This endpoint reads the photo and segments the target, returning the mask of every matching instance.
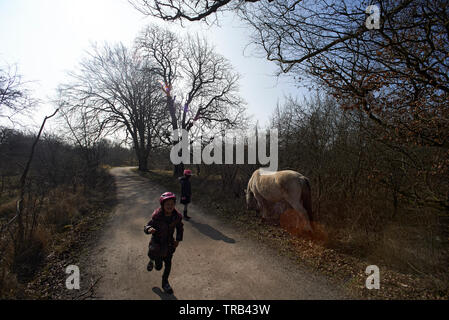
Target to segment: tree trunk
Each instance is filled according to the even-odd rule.
[[[20,189],[19,198],[16,203],[16,214],[18,223],[17,234],[14,247],[15,247],[15,259],[19,255],[23,248],[25,239],[24,240],[25,233],[23,220],[23,203],[25,195],[25,189],[28,173],[33,159],[36,146],[39,140],[45,125],[46,121],[54,116],[58,112],[59,108],[54,111],[52,115],[45,117],[43,121],[37,136],[33,142],[29,156],[24,170],[20,179]]]
[[[143,154],[139,154],[138,157],[139,167],[139,171],[146,172],[148,171],[147,157]]]
[[[146,172],[148,172],[148,167],[146,161],[142,159],[143,160],[139,159],[139,171]]]
[[[143,150],[139,148],[136,148],[136,155],[137,155],[139,171],[146,172],[148,172],[148,161],[149,153],[147,150]]]

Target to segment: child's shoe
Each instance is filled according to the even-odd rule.
[[[162,286],[162,290],[163,289],[165,293],[169,294],[173,294],[174,293],[173,290],[169,284],[168,281],[167,282],[163,282]]]
[[[154,261],[150,260],[147,266],[147,271],[152,271],[153,269],[153,262]]]

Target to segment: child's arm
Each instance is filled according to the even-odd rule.
[[[184,230],[182,220],[180,220],[176,225],[176,241],[178,242],[183,240],[183,232]]]
[[[152,234],[156,231],[153,226],[153,220],[151,219],[144,228],[144,233],[147,234]]]
[[[152,234],[156,232],[156,230],[154,227],[154,218],[157,217],[157,216],[161,209],[159,208],[155,210],[154,211],[152,214],[151,219],[144,228],[144,232],[147,234]]]

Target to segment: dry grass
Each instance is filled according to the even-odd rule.
[[[7,218],[13,215],[16,211],[16,203],[17,199],[10,199],[12,200],[7,200],[4,202],[0,204],[0,216],[3,220],[3,218]]]
[[[29,204],[39,200],[41,205],[37,220],[37,226],[31,236],[27,237],[27,242],[22,246],[22,250],[16,252],[9,234],[4,234],[0,241],[0,247],[6,247],[0,263],[0,298],[26,298],[26,284],[32,280],[45,265],[50,252],[54,252],[67,247],[73,246],[72,242],[77,241],[78,237],[68,236],[80,225],[97,211],[107,209],[114,204],[115,195],[112,177],[104,171],[100,183],[95,190],[88,190],[84,192],[83,188],[77,188],[75,192],[72,186],[60,186],[50,191],[44,199],[38,199],[34,196],[27,200],[25,212],[28,212],[28,221],[32,220]],[[0,219],[15,213],[15,200],[10,200],[0,204]],[[14,226],[11,231],[15,231]]]
[[[70,192],[70,189],[60,187],[51,191],[47,201],[47,205],[43,219],[45,224],[54,227],[56,232],[62,231],[66,226],[71,225],[81,214],[89,211],[88,200],[81,190],[80,190],[75,193]]]

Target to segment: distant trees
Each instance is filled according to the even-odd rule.
[[[63,110],[62,115],[68,128],[67,140],[73,142],[80,155],[83,159],[79,174],[83,176],[83,180],[87,183],[84,184],[85,188],[93,188],[97,179],[97,170],[106,151],[102,145],[104,133],[104,128],[99,121],[98,117],[89,117],[89,109],[78,107],[76,113]]]

